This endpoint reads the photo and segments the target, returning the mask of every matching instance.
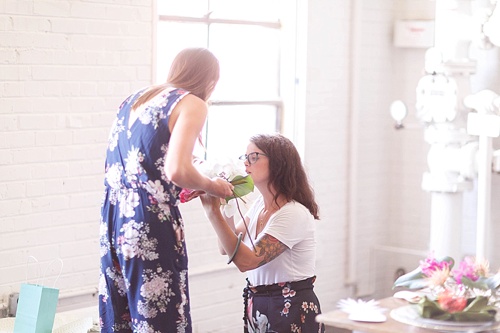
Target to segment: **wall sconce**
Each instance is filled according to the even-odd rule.
[[[407,108],[404,102],[400,100],[396,100],[391,103],[390,109],[390,113],[392,117],[395,121],[395,129],[400,129],[404,128],[404,126],[402,122],[406,116],[407,116],[408,112]]]

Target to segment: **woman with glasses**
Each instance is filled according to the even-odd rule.
[[[198,172],[192,163],[193,149],[203,127],[208,109],[206,102],[219,79],[219,62],[209,50],[202,48],[189,48],[180,52],[173,61],[166,83],[143,88],[130,95],[120,106],[110,133],[105,165],[105,189],[101,209],[100,243],[101,267],[99,286],[99,303],[101,332],[111,333],[148,332],[192,332],[188,279],[188,260],[184,237],[184,224],[178,207],[181,188],[188,188],[203,191],[217,197],[224,197],[232,194],[233,186],[225,180],[218,178],[211,179]]]
[[[244,161],[247,173],[251,176],[260,194],[242,220],[235,225],[233,221],[225,218],[221,212],[219,199],[208,195],[202,195],[201,199],[206,212],[218,236],[221,253],[229,255],[231,261],[243,272],[247,272],[247,287],[244,291],[245,303],[244,315],[245,325],[245,332],[324,332],[323,325],[315,322],[315,318],[320,312],[320,304],[313,290],[315,278],[316,245],[315,232],[315,220],[319,220],[318,207],[297,149],[289,139],[279,134],[262,134],[251,137],[246,154],[241,157]]]

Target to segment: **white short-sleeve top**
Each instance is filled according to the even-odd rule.
[[[296,201],[291,201],[282,207],[270,217],[268,222],[263,230],[256,238],[262,237],[263,233],[273,236],[287,247],[285,251],[272,261],[253,270],[247,271],[247,275],[250,282],[253,286],[262,285],[266,285],[283,282],[299,281],[311,277],[315,275],[316,248],[315,231],[315,219],[306,207]],[[249,226],[250,236],[255,238],[258,216],[261,211],[264,207],[264,202],[261,195],[245,215],[249,217]],[[245,235],[243,242],[252,249],[251,244],[249,239],[249,235]]]

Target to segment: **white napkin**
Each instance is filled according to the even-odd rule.
[[[418,303],[422,297],[423,296],[419,293],[414,292],[410,291],[398,291],[400,292],[396,292],[393,296],[394,298],[398,298],[403,299],[411,303]]]
[[[349,298],[340,300],[337,305],[339,309],[349,314],[348,319],[356,321],[373,322],[384,322],[388,319],[383,313],[387,309],[379,307],[379,302],[372,300],[368,301],[364,301],[360,299],[356,300]]]

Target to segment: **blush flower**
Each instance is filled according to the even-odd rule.
[[[438,295],[437,300],[439,305],[443,310],[448,312],[450,313],[454,313],[462,311],[466,306],[467,304],[467,300],[466,298],[454,295],[453,293],[447,290]]]
[[[446,266],[441,269],[433,270],[435,271],[430,271],[428,276],[427,279],[429,286],[429,287],[433,288],[444,285],[449,277],[450,273],[450,270],[448,266]]]

